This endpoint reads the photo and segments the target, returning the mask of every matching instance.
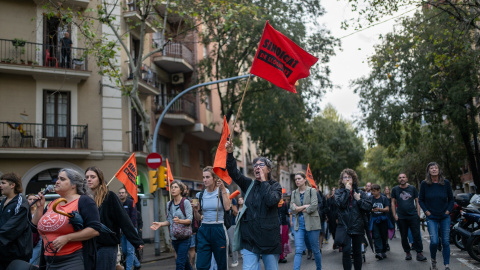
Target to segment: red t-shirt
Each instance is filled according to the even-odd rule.
[[[59,250],[56,254],[51,252],[54,249],[50,243],[50,248],[47,248],[48,243],[53,241],[60,236],[66,235],[75,232],[72,225],[69,222],[69,218],[63,215],[55,213],[52,208],[55,201],[48,205],[48,208],[44,215],[41,217],[38,223],[37,228],[42,238],[46,256],[61,256],[71,254],[76,251],[82,249],[83,246],[81,241],[73,242],[69,242]],[[77,199],[67,204],[61,203],[57,205],[57,209],[66,213],[70,213],[74,211],[78,211],[78,205],[79,199]]]

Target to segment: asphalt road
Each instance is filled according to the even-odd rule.
[[[405,255],[401,246],[400,238],[395,238],[390,241],[391,251],[387,253],[388,258],[380,261],[376,260],[369,247],[366,253],[366,260],[361,269],[368,270],[420,270],[429,269],[430,265],[429,238],[427,232],[423,232],[424,255],[428,258],[428,262],[419,262],[415,260],[415,252],[412,253],[414,259],[410,261],[405,261],[404,258]],[[450,245],[451,251],[450,268],[453,270],[459,270],[480,269],[480,263],[470,258],[466,251],[461,251],[453,245]],[[337,250],[333,250],[330,243],[323,246],[322,263],[322,269],[327,270],[335,270],[342,269],[342,255]],[[147,263],[142,265],[142,270],[158,269],[167,270],[175,270],[175,259],[165,260]],[[294,254],[287,255],[287,264],[279,264],[279,270],[289,270],[293,269],[293,262]],[[316,269],[314,260],[307,260],[306,256],[303,256],[301,269],[312,270]],[[439,266],[439,270],[443,270],[443,258],[440,252],[437,252],[437,261]],[[229,267],[230,270],[242,270],[242,259],[236,268]],[[293,249],[295,243],[291,242]],[[399,237],[399,232],[397,231],[397,237]]]

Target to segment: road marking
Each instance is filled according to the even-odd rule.
[[[461,258],[457,258],[457,260],[461,262],[461,263],[465,265],[471,269],[476,270],[480,269],[479,268],[469,262],[465,259]]]

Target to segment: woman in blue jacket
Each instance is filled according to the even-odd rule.
[[[431,162],[427,165],[426,172],[426,179],[421,184],[419,195],[419,203],[426,216],[428,230],[430,235],[430,251],[432,263],[431,270],[437,270],[436,254],[439,241],[439,227],[442,234],[442,243],[443,249],[442,253],[445,267],[445,270],[450,270],[449,266],[450,256],[449,238],[450,230],[450,214],[453,209],[454,203],[453,193],[450,182],[443,176],[439,166],[436,162]]]

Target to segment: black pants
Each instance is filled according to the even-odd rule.
[[[374,222],[373,225],[373,234],[375,249],[375,253],[384,253],[387,251],[388,237],[388,220],[385,220],[378,223]]]
[[[418,253],[423,251],[423,246],[420,231],[420,218],[416,215],[409,218],[403,219],[398,219],[398,224],[401,236],[402,246],[405,252],[410,252],[410,250],[414,250]],[[413,244],[411,248],[408,239],[408,229],[410,229],[412,234],[413,240]]]
[[[332,234],[332,238],[335,239],[336,228],[337,226],[336,220],[333,220],[333,221],[329,219],[328,225],[328,229],[331,234]]]
[[[361,270],[362,266],[362,255],[361,248],[363,237],[363,235],[351,235],[347,234],[346,237],[345,241],[345,245],[343,248],[342,252],[343,252],[342,256],[343,266],[344,270],[351,270],[352,266],[351,253],[353,248],[353,252],[354,268],[356,270]]]
[[[61,67],[70,68],[71,68],[72,59],[71,58],[71,50],[69,49],[62,49],[61,52]]]

